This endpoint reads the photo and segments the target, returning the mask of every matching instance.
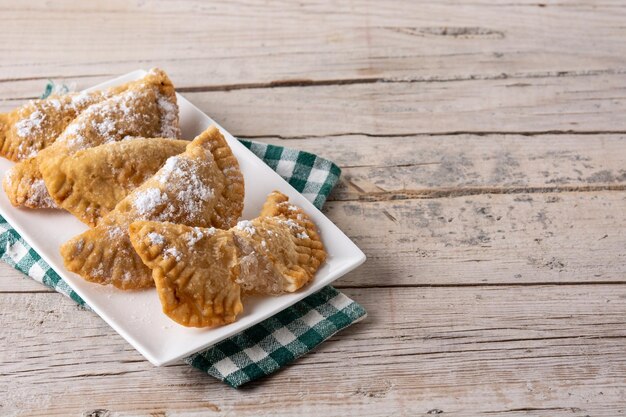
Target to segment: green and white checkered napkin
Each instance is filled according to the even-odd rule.
[[[332,287],[329,286],[258,324],[203,351],[186,358],[184,362],[225,382],[233,388],[272,373],[313,349],[339,331],[365,317],[366,313],[363,307]],[[341,170],[332,162],[308,153],[276,146],[241,140],[240,141],[320,209],[339,178]],[[85,303],[63,280],[21,237],[4,218],[0,216],[0,259],[34,279],[69,297],[82,306],[89,308]]]

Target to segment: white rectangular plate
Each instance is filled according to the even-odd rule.
[[[364,262],[366,256],[343,232],[305,198],[218,124],[239,162],[245,181],[245,197],[243,218],[250,219],[256,217],[267,195],[274,190],[279,190],[290,197],[290,201],[304,209],[318,226],[329,257],[311,283],[299,292],[278,297],[248,297],[244,299],[244,311],[234,323],[214,329],[187,328],[177,324],[164,315],[155,290],[125,292],[112,288],[89,283],[64,268],[59,248],[62,243],[88,229],[85,225],[68,213],[57,210],[33,210],[13,208],[4,193],[0,191],[0,213],[50,266],[114,329],[155,366],[166,365],[206,348],[251,326],[275,314],[319,290]],[[184,139],[191,139],[215,122],[183,97],[178,95],[182,134]],[[91,88],[102,89],[140,78],[146,73],[142,69]],[[14,164],[0,158],[0,177]]]

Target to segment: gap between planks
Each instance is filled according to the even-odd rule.
[[[319,135],[288,136],[275,134],[259,135],[237,135],[237,138],[251,140],[267,140],[272,139],[285,140],[318,139],[349,136],[362,136],[381,139],[388,138],[413,137],[430,137],[453,136],[461,136],[465,135],[476,136],[504,135],[519,136],[526,136],[531,137],[549,135],[578,135],[582,136],[607,135],[615,134],[616,135],[626,134],[626,130],[555,130],[533,131],[464,131],[430,132],[398,133],[383,133],[379,134],[364,132],[343,132]]]
[[[617,69],[579,70],[571,70],[488,74],[484,75],[479,74],[444,76],[371,77],[326,79],[288,79],[274,80],[267,82],[258,82],[189,86],[176,87],[176,91],[180,93],[223,92],[239,90],[305,87],[318,87],[381,83],[441,83],[465,81],[477,81],[554,78],[571,77],[590,77],[604,75],[626,75],[626,69]],[[99,74],[83,74],[67,76],[59,75],[20,77],[15,77],[0,79],[0,84],[14,82],[46,80],[54,79],[65,80],[104,77],[114,77],[121,74],[97,73]],[[7,97],[5,101],[27,100],[38,98],[34,97]]]
[[[366,285],[341,285],[329,284],[339,290],[360,289],[358,290],[377,289],[391,289],[414,288],[446,288],[450,289],[459,288],[479,288],[512,287],[542,287],[571,286],[621,286],[626,285],[626,281],[603,281],[581,282],[572,281],[550,282],[533,282],[517,283],[513,282],[491,283],[482,283],[432,284],[402,284],[380,285],[364,284]],[[0,295],[21,294],[56,294],[63,295],[51,289],[44,288],[40,290],[0,290]]]
[[[475,74],[464,76],[451,76],[443,77],[439,76],[419,77],[368,77],[358,78],[324,79],[315,80],[311,79],[295,79],[277,80],[268,82],[197,86],[181,87],[177,88],[177,92],[190,92],[194,93],[203,92],[228,91],[251,89],[281,88],[302,87],[335,86],[358,84],[387,83],[438,83],[464,81],[482,81],[512,79],[531,79],[565,77],[581,77],[603,75],[617,75],[626,74],[626,69],[602,69],[600,70],[570,71],[553,71],[522,73],[505,73],[481,75]]]
[[[340,200],[333,200],[332,193],[328,201],[372,202],[377,201],[388,201],[422,199],[432,199],[458,197],[479,195],[516,194],[568,193],[575,192],[622,191],[626,191],[626,184],[582,185],[527,187],[522,186],[518,187],[454,187],[450,188],[411,190],[367,192],[348,180],[348,184],[355,189],[359,194],[357,198],[344,198]]]

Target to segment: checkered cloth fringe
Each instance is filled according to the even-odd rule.
[[[366,312],[360,305],[332,287],[328,286],[268,319],[244,331],[186,359],[188,364],[234,387],[270,374],[310,351],[339,331],[365,317]],[[240,141],[320,209],[328,195],[338,181],[341,171],[336,165],[329,161],[312,154],[282,147],[242,140]],[[85,303],[63,280],[21,237],[4,218],[0,217],[0,259],[37,281],[69,297],[80,305],[89,308]]]

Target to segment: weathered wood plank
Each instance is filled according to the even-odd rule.
[[[484,194],[432,199],[417,198],[383,201],[333,201],[326,204],[325,212],[368,256],[367,264],[337,281],[337,287],[512,284],[626,282],[626,264],[625,260],[626,234],[619,232],[625,228],[626,192],[599,191],[525,194]],[[19,291],[25,284],[19,279],[5,279],[0,287],[2,291]]]
[[[51,3],[41,0],[29,2],[28,9],[6,1],[0,3],[4,21],[0,31],[9,58],[0,67],[0,79],[5,97],[27,97],[39,90],[33,83],[49,77],[81,77],[100,74],[108,75],[125,73],[138,67],[163,66],[171,72],[180,87],[193,89],[242,88],[271,84],[306,83],[365,82],[402,79],[417,81],[512,77],[547,77],[621,72],[625,70],[623,59],[626,49],[624,42],[626,10],[620,2],[605,2],[600,6],[583,2],[539,4],[533,1],[505,2],[495,5],[491,2],[464,2],[452,4],[435,1],[396,2],[383,10],[376,1],[360,0],[344,4],[329,2],[250,1],[228,4],[196,0],[176,2],[128,2],[117,0],[104,3],[79,3],[69,0]],[[51,31],[47,29],[52,21],[64,30]]]
[[[385,82],[336,86],[246,89],[234,91],[217,91],[185,94],[191,101],[237,136],[256,137],[310,138],[359,134],[382,136],[396,136],[426,134],[475,133],[549,133],[553,132],[626,133],[626,121],[622,116],[626,111],[626,74],[605,74],[590,77],[526,78],[515,80],[475,80],[421,83],[405,82]],[[8,110],[24,101],[4,100],[1,110]],[[37,95],[42,87],[34,89]]]
[[[423,135],[399,137],[371,137],[360,135],[287,140],[276,138],[263,139],[263,142],[309,151],[333,160],[343,169],[342,181],[330,197],[335,200],[389,199],[407,195],[428,197],[448,195],[534,191],[623,188],[626,184],[626,134],[615,135],[542,135],[532,136],[510,135],[473,135],[433,136]]]
[[[357,133],[382,136],[388,135],[441,134],[460,132],[472,133],[577,131],[582,132],[626,132],[626,121],[622,116],[626,111],[626,74],[593,76],[585,79],[567,77],[542,79],[456,81],[441,83],[385,83],[273,89],[257,89],[226,92],[186,93],[188,98],[235,135],[252,137],[265,136],[280,136],[285,138],[338,136]]]
[[[2,414],[12,414],[28,407],[30,415],[78,415],[97,409],[109,410],[112,415],[198,415],[212,411],[224,415],[296,415],[309,413],[335,415],[387,415],[390,409],[398,415],[426,415],[440,409],[447,415],[576,415],[613,416],[624,411],[623,396],[625,391],[623,345],[626,334],[626,297],[623,285],[605,285],[589,287],[569,286],[473,288],[353,289],[347,292],[369,310],[369,319],[348,329],[280,373],[237,392],[185,365],[154,369],[94,314],[77,309],[70,301],[53,294],[0,294],[0,310],[4,330],[0,338],[1,368]]]
[[[53,291],[16,270],[4,262],[0,262],[0,293],[5,292],[50,292]]]
[[[367,264],[338,281],[338,286],[399,285],[431,285],[518,284],[535,283],[624,281],[626,274],[623,249],[626,245],[626,235],[619,232],[625,228],[623,214],[626,209],[626,192],[601,191],[597,192],[478,195],[436,199],[413,199],[372,202],[328,202],[326,211],[331,219],[347,233],[368,256]]]

